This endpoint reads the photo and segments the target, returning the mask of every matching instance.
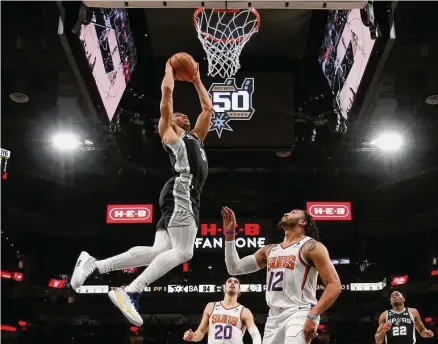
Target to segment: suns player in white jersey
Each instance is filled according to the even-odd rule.
[[[226,282],[224,288],[224,297],[223,301],[217,302],[209,302],[205,308],[201,322],[198,328],[195,332],[189,330],[184,333],[183,339],[186,341],[192,341],[197,342],[202,340],[208,331],[208,344],[243,344],[243,336],[247,328],[252,338],[254,344],[261,344],[261,336],[254,322],[254,317],[249,309],[239,304],[237,300],[240,293],[240,283],[238,279],[233,277],[229,277]]]
[[[235,237],[236,219],[233,211],[226,207],[222,209],[223,225],[226,232],[225,257],[228,272],[233,275],[249,274],[267,266],[266,300],[270,309],[265,328],[263,344],[301,344],[308,343],[317,336],[317,331],[320,315],[334,303],[341,291],[341,284],[337,273],[331,261],[327,250],[324,245],[319,242],[318,230],[311,216],[305,211],[296,209],[284,214],[278,225],[285,233],[284,241],[280,244],[268,245],[260,249],[254,254],[240,259],[235,246]],[[319,300],[316,299],[316,288],[318,272],[326,287]]]

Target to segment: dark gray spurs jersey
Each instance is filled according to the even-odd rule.
[[[412,344],[416,342],[415,329],[415,325],[414,318],[409,308],[405,308],[403,311],[399,312],[392,310],[387,311],[386,321],[391,323],[392,325],[391,329],[386,333],[385,339],[387,344]]]

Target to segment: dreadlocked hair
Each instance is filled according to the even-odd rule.
[[[312,216],[306,211],[304,211],[304,215],[306,223],[306,225],[304,227],[304,231],[305,235],[310,237],[318,241],[320,240],[320,234],[319,230],[314,221]]]

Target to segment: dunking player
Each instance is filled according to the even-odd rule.
[[[414,308],[405,308],[405,300],[402,294],[397,291],[393,291],[390,297],[390,302],[392,306],[391,310],[384,311],[379,318],[379,326],[375,335],[375,340],[377,344],[381,344],[385,340],[386,344],[412,344],[416,342],[415,328],[423,338],[431,338],[435,335],[431,330],[427,330],[423,324],[418,311]]]
[[[184,333],[183,340],[198,342],[202,340],[208,331],[208,344],[243,344],[243,336],[247,327],[247,329],[252,338],[253,344],[261,344],[261,336],[254,322],[254,318],[250,310],[237,302],[238,297],[240,294],[240,283],[238,279],[231,277],[226,280],[224,291],[225,295],[223,301],[217,302],[209,302],[205,308],[201,322],[198,328],[194,333],[191,329]]]
[[[267,279],[266,300],[270,309],[267,320],[263,340],[263,344],[299,344],[308,343],[317,336],[317,328],[319,323],[320,315],[334,303],[341,291],[341,284],[337,273],[331,261],[327,250],[324,245],[317,241],[319,237],[319,233],[311,216],[303,210],[293,210],[283,216],[278,224],[285,232],[284,241],[280,244],[268,245],[260,249],[254,254],[240,259],[235,246],[235,235],[236,219],[233,211],[226,207],[222,209],[223,225],[226,232],[225,257],[228,272],[232,275],[248,274],[267,267]],[[318,272],[326,287],[318,302],[316,298],[316,289]]]
[[[125,253],[103,260],[97,261],[86,252],[82,252],[79,257],[71,281],[72,288],[76,289],[83,284],[87,277],[97,269],[99,273],[106,273],[110,271],[149,265],[134,281],[123,290],[112,291],[108,294],[112,301],[133,324],[141,326],[143,321],[138,311],[138,299],[141,292],[149,285],[177,266],[192,258],[199,219],[200,196],[208,174],[208,165],[203,143],[209,128],[212,111],[212,104],[207,91],[201,81],[197,72],[192,81],[199,95],[202,111],[197,120],[195,127],[192,131],[189,120],[185,114],[173,112],[173,99],[174,79],[172,67],[167,62],[165,74],[162,84],[161,117],[159,123],[159,131],[165,150],[169,154],[174,174],[163,187],[159,200],[162,216],[157,225],[157,231],[154,245],[150,247],[134,247]]]

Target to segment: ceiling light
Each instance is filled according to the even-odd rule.
[[[22,104],[27,103],[29,102],[30,98],[29,96],[23,93],[18,92],[14,92],[9,95],[9,98],[14,102]]]
[[[429,105],[438,105],[438,95],[432,95],[430,96],[425,99],[425,103]]]
[[[397,151],[402,146],[403,142],[401,135],[400,135],[396,133],[385,133],[380,136],[375,140],[370,143],[374,145],[382,150],[387,151]]]
[[[283,158],[290,157],[292,153],[289,151],[277,151],[276,154],[278,157]]]
[[[53,136],[52,141],[55,146],[60,149],[67,150],[71,150],[75,149],[80,145],[80,141],[76,135],[72,134],[64,133],[66,134],[57,134]]]

